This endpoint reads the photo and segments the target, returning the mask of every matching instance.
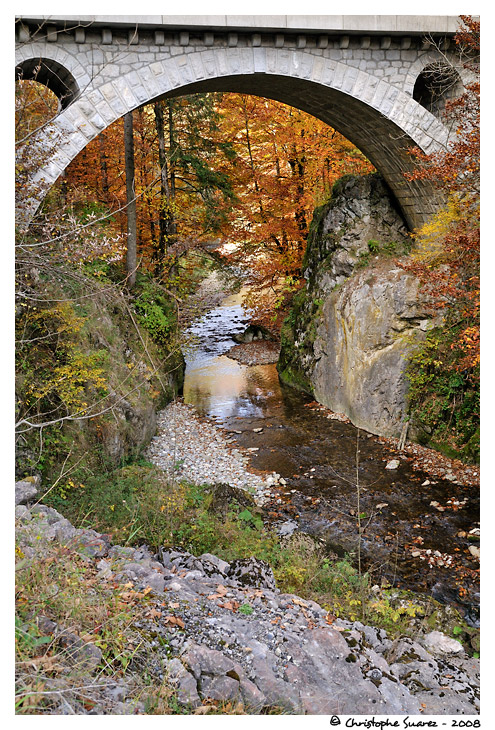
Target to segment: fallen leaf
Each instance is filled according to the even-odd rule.
[[[156,618],[161,617],[162,614],[161,611],[154,609],[152,609],[145,615],[149,618]]]
[[[164,617],[163,622],[172,625],[176,625],[180,627],[180,628],[184,628],[185,626],[184,622],[178,617],[171,615],[169,616]]]

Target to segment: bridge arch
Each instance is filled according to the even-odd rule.
[[[263,96],[300,108],[334,127],[357,146],[381,172],[395,196],[410,227],[421,225],[436,209],[430,190],[420,183],[405,180],[404,173],[413,167],[408,150],[415,145],[429,153],[444,146],[448,139],[448,130],[431,112],[402,89],[363,69],[300,49],[257,47],[232,47],[215,47],[202,50],[187,48],[180,55],[144,64],[112,79],[102,72],[90,79],[87,73],[74,73],[76,62],[64,51],[66,63],[59,57],[53,59],[76,79],[82,91],[41,134],[38,142],[44,150],[51,148],[50,161],[36,174],[40,187],[51,185],[81,150],[104,129],[127,112],[158,99],[205,91],[232,91]],[[40,48],[40,58],[47,55]]]
[[[17,50],[16,55],[16,66],[15,70],[16,80],[35,80],[47,86],[59,99],[60,110],[64,109],[74,102],[82,92],[90,84],[91,79],[88,73],[72,54],[50,44],[38,42],[30,44]]]
[[[441,119],[445,106],[445,102],[449,99],[454,98],[461,94],[465,86],[469,81],[465,68],[460,63],[452,63],[452,59],[438,53],[430,52],[425,52],[409,68],[404,86],[404,91],[412,96],[415,100],[434,114],[437,119]]]

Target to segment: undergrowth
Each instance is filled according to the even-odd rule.
[[[250,507],[231,502],[224,515],[214,510],[214,487],[208,484],[194,485],[184,481],[170,479],[154,465],[143,461],[118,469],[106,475],[88,479],[83,487],[79,486],[64,494],[57,489],[52,491],[45,501],[58,509],[77,526],[91,527],[111,535],[114,543],[125,545],[146,543],[154,552],[160,548],[181,546],[196,555],[212,553],[227,561],[254,556],[267,562],[273,569],[277,586],[282,591],[316,601],[336,617],[360,621],[383,628],[392,636],[415,635],[425,627],[429,630],[440,627],[451,634],[453,626],[462,626],[463,636],[469,642],[470,634],[457,612],[447,611],[432,599],[419,600],[416,595],[388,587],[377,587],[371,573],[358,573],[352,554],[340,559],[331,559],[320,544],[308,535],[297,534],[289,538],[281,538],[263,522],[262,514],[253,501]]]
[[[181,385],[183,362],[177,330],[176,304],[170,296],[146,274],[139,274],[132,296],[121,285],[123,274],[118,265],[97,259],[75,266],[63,261],[50,266],[41,258],[19,263],[16,325],[16,451],[18,475],[39,473],[46,484],[73,474],[76,468],[85,467],[85,475],[113,468],[123,460],[136,457],[152,424],[151,413],[171,400]],[[143,419],[150,426],[140,426]]]
[[[480,453],[480,410],[479,365],[472,370],[459,368],[457,362],[459,354],[454,345],[461,328],[460,321],[456,326],[436,328],[429,332],[424,342],[418,345],[410,358],[407,370],[409,385],[408,397],[411,414],[423,431],[423,441],[443,452],[451,458],[460,458],[464,461],[479,463]]]
[[[16,669],[15,708],[17,714],[83,714],[96,709],[101,712],[109,701],[104,692],[123,680],[130,689],[132,702],[143,701],[163,715],[174,712],[174,690],[165,683],[147,681],[147,671],[131,672],[132,662],[138,656],[145,656],[149,650],[148,641],[134,627],[134,622],[147,611],[148,592],[141,593],[130,590],[128,586],[105,582],[98,577],[96,566],[65,546],[51,544],[44,547],[42,553],[26,556],[18,545],[16,552],[16,588],[15,651]],[[95,654],[91,647],[96,647],[102,654]]]

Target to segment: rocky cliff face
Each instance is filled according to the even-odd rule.
[[[282,328],[282,349],[278,367],[282,381],[306,391],[334,411],[345,413],[355,425],[378,435],[396,436],[400,434],[406,406],[407,383],[405,369],[408,349],[430,326],[427,312],[418,295],[418,282],[412,275],[397,266],[396,259],[408,251],[407,229],[379,174],[360,177],[346,176],[336,184],[329,202],[315,211],[304,262],[307,285],[296,297],[293,310]]]

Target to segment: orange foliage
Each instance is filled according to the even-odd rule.
[[[218,238],[237,245],[230,261],[242,263],[250,270],[254,284],[263,295],[253,299],[261,319],[266,319],[280,300],[284,284],[287,292],[298,287],[309,222],[315,206],[327,199],[335,181],[345,173],[362,174],[373,170],[372,166],[348,140],[319,120],[294,108],[262,98],[235,94],[213,94],[164,101],[164,140],[168,199],[164,200],[164,182],[161,176],[156,122],[152,105],[134,111],[134,134],[139,255],[145,265],[156,267],[157,258],[174,260],[196,242]],[[115,211],[114,224],[119,234],[125,234],[125,188],[122,120],[119,120],[86,147],[68,168],[66,179],[69,198],[74,202],[95,199]],[[160,217],[165,206],[173,220],[174,236],[167,241],[166,252],[160,250]]]
[[[453,326],[461,321],[463,325],[453,347],[456,351],[455,366],[458,370],[474,369],[479,363],[480,254],[480,110],[479,53],[480,23],[467,16],[461,16],[465,26],[455,37],[456,43],[467,57],[465,65],[472,75],[472,81],[466,85],[464,93],[456,99],[446,103],[446,118],[455,125],[455,136],[446,149],[428,156],[417,149],[413,151],[418,162],[417,170],[409,175],[410,179],[430,181],[446,195],[455,213],[444,227],[441,239],[441,263],[446,265],[434,267],[431,262],[420,259],[408,267],[421,278],[432,300],[432,307],[445,309],[448,323]],[[426,234],[424,229],[417,234],[418,242]]]
[[[230,258],[249,267],[254,287],[251,302],[259,319],[267,324],[273,315],[273,307],[279,305],[284,291],[288,292],[299,285],[308,229],[314,207],[327,199],[336,180],[346,173],[362,174],[374,170],[372,166],[352,144],[329,126],[304,112],[264,98],[234,94],[223,95],[218,108],[222,118],[221,126],[236,151],[235,167],[232,173],[237,201],[227,224],[222,231],[238,247]]]

